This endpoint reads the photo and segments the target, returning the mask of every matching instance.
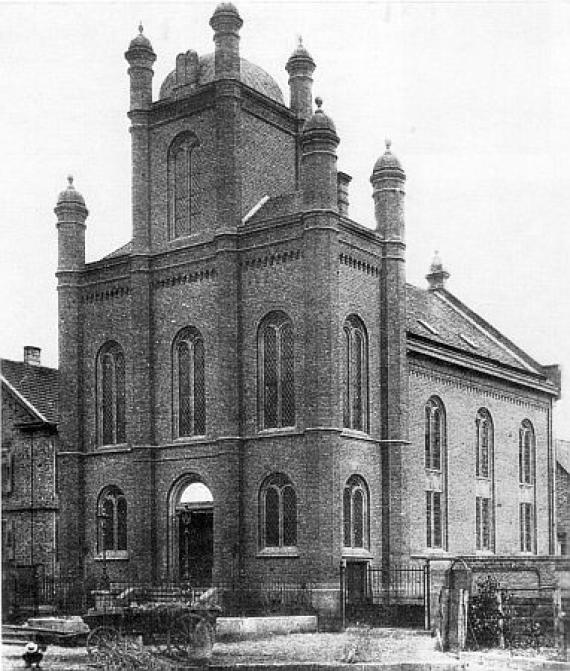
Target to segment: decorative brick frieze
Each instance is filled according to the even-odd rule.
[[[378,277],[380,273],[379,267],[368,262],[366,262],[346,253],[339,253],[339,263],[361,272]]]
[[[300,259],[303,255],[301,249],[294,249],[265,255],[247,259],[241,263],[241,267],[247,269],[252,269],[283,264],[289,263]]]
[[[153,287],[159,289],[168,287],[212,280],[216,277],[217,273],[216,268],[212,267],[192,272],[179,272],[159,279],[155,279],[153,283]]]
[[[119,286],[115,286],[108,288],[99,288],[95,290],[84,291],[81,297],[82,302],[87,304],[92,303],[106,301],[124,297],[130,295],[132,289],[127,285],[121,285]]]

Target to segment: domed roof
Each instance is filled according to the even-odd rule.
[[[284,98],[281,89],[273,77],[260,67],[243,58],[240,58],[240,79],[247,86],[263,94],[274,101],[284,105]],[[215,54],[213,53],[199,57],[199,74],[198,85],[202,86],[215,80]],[[176,70],[173,70],[165,79],[162,84],[160,90],[160,99],[173,97],[176,84]],[[221,3],[224,5],[232,3]]]
[[[380,172],[398,172],[405,180],[405,174],[401,163],[392,153],[390,149],[392,143],[390,139],[386,139],[386,150],[375,163],[371,179],[373,179],[376,174]]]
[[[379,157],[374,166],[373,172],[376,172],[380,170],[399,170],[403,172],[401,164],[397,157],[391,153],[391,141],[387,138],[385,142],[386,146],[386,149],[383,155]]]
[[[57,205],[70,204],[77,204],[85,206],[85,202],[83,197],[75,188],[73,184],[73,178],[70,174],[68,177],[68,184],[67,188],[60,193],[57,201]]]
[[[306,122],[303,129],[304,133],[309,131],[320,130],[329,130],[336,133],[336,128],[332,119],[324,113],[321,108],[322,104],[322,99],[318,97],[314,100],[317,105],[317,109],[313,115]]]
[[[308,60],[314,64],[312,57],[304,45],[301,36],[298,37],[298,42],[297,46],[289,58],[289,62],[293,60],[299,59]]]
[[[217,6],[214,12],[214,15],[222,13],[231,13],[239,16],[239,12],[234,4],[230,2],[220,2]]]
[[[134,38],[130,41],[129,49],[140,47],[148,49],[152,51],[152,46],[150,41],[143,33],[143,27],[141,22],[138,29],[140,33]]]

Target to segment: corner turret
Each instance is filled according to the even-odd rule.
[[[336,149],[340,141],[333,120],[322,111],[322,98],[316,97],[315,102],[318,108],[309,120],[305,124],[301,138],[302,153],[301,166],[301,187],[303,194],[303,204],[305,210],[318,209],[326,209],[338,211],[337,162]]]
[[[386,239],[403,241],[405,237],[404,202],[404,185],[406,177],[399,161],[391,152],[391,141],[387,138],[385,152],[375,163],[370,181],[373,187],[373,197],[375,205],[376,231]]]
[[[236,7],[231,2],[222,2],[217,7],[209,22],[214,31],[215,53],[215,79],[240,79],[239,31],[243,24],[242,20]]]
[[[76,190],[73,184],[73,177],[69,175],[67,188],[60,193],[54,211],[57,217],[58,239],[58,271],[80,270],[85,266],[85,223],[88,213],[83,196]]]
[[[302,39],[300,36],[298,45],[288,61],[285,68],[289,75],[290,99],[290,110],[302,119],[308,119],[312,113],[312,86],[313,82],[312,75],[316,67],[315,63],[311,56],[302,43]]]
[[[130,110],[148,109],[152,102],[152,92],[153,64],[156,59],[156,55],[149,40],[143,33],[143,27],[141,23],[139,26],[139,33],[130,43],[129,48],[125,53],[125,57],[129,64],[128,72],[130,79]]]

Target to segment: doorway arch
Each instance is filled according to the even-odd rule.
[[[189,582],[195,587],[210,587],[212,582],[213,558],[213,523],[214,501],[210,488],[197,475],[191,474],[180,479],[172,490],[170,501],[170,540],[171,574],[174,579]]]

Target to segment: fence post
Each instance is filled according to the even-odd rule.
[[[431,583],[430,560],[428,557],[424,568],[424,615],[425,613],[424,622],[424,626],[427,631],[431,630]]]
[[[340,563],[339,572],[340,588],[339,592],[340,604],[340,613],[341,627],[344,632],[346,625],[346,589],[345,578],[346,564],[345,560],[341,560]]]

